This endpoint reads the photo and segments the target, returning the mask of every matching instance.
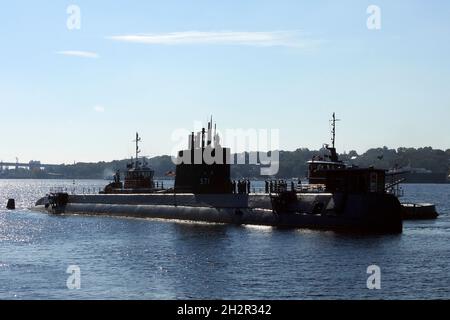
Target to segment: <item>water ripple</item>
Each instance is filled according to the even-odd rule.
[[[74,183],[69,181],[30,180],[15,181],[0,180],[0,286],[0,299],[248,299],[450,299],[450,251],[448,247],[450,240],[450,186],[406,185],[407,200],[435,202],[442,216],[438,220],[427,222],[406,222],[403,235],[377,236],[350,235],[308,230],[279,230],[271,228],[241,227],[212,224],[199,224],[104,217],[50,216],[30,210],[36,200],[52,187]],[[373,264],[380,265],[382,272],[382,289],[377,292],[366,289],[367,267]],[[81,270],[81,290],[67,290],[67,267],[71,265],[78,265]],[[104,185],[105,181],[76,181],[77,185],[93,188]],[[3,209],[9,196],[16,199],[18,209],[12,212]]]

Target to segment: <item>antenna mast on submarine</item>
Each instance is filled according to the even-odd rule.
[[[212,133],[213,125],[213,119],[211,114],[211,119],[208,123],[208,131],[207,146],[210,146],[212,143],[212,139],[213,135],[212,137],[213,131]]]

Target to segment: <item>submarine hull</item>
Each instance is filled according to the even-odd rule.
[[[157,194],[89,195],[67,195],[64,203],[50,204],[48,198],[43,198],[36,203],[37,207],[50,213],[57,214],[98,215],[176,220],[243,225],[252,225],[271,226],[283,228],[300,228],[383,233],[402,233],[401,205],[395,197],[385,194],[339,194],[323,193],[309,194],[297,194],[282,207],[275,205],[278,196],[266,194]]]

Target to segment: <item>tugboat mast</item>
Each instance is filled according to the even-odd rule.
[[[133,142],[137,143],[136,144],[136,154],[135,163],[135,167],[136,169],[139,165],[139,160],[138,156],[141,151],[139,148],[139,143],[141,140],[141,138],[140,138],[138,133],[136,131],[136,138]]]
[[[326,157],[329,157],[332,162],[339,162],[339,159],[336,150],[336,122],[341,120],[337,119],[336,120],[336,116],[334,112],[331,120],[330,120],[332,127],[331,132],[332,136],[331,139],[332,144],[331,148],[327,143],[325,146],[325,147],[329,152],[330,150],[331,155]]]
[[[340,121],[340,119],[336,119],[336,116],[334,112],[331,120],[332,126],[332,148],[336,149],[335,148],[336,134],[336,122],[339,121]]]

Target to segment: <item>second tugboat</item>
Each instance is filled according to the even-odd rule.
[[[136,157],[127,168],[124,185],[120,179],[120,173],[116,174],[114,182],[105,187],[104,191],[99,194],[89,195],[58,193],[50,194],[38,201],[35,206],[51,213],[101,215],[167,219],[220,223],[259,225],[279,227],[321,229],[347,231],[387,233],[402,233],[401,205],[396,196],[387,192],[385,171],[372,168],[362,168],[346,167],[338,158],[334,144],[335,136],[335,121],[333,121],[333,142],[326,159],[316,158],[309,162],[309,172],[310,186],[296,187],[293,182],[289,188],[286,182],[266,182],[265,193],[251,193],[250,182],[246,181],[237,184],[232,182],[230,172],[230,149],[222,147],[212,121],[200,133],[190,135],[188,149],[179,152],[174,189],[156,188],[153,179],[153,173],[144,160],[140,161],[138,155],[140,137],[136,135]],[[214,158],[214,162],[206,161],[204,154],[208,154]]]
[[[106,186],[103,192],[99,194],[139,194],[152,193],[164,190],[162,186],[155,189],[154,176],[154,171],[149,166],[145,158],[139,159],[139,154],[141,151],[139,148],[139,143],[141,140],[138,133],[136,133],[136,139],[132,142],[136,142],[136,155],[134,159],[132,158],[129,164],[127,164],[127,170],[125,173],[125,183],[123,184],[120,177],[120,171],[116,171],[114,177],[114,181]]]

